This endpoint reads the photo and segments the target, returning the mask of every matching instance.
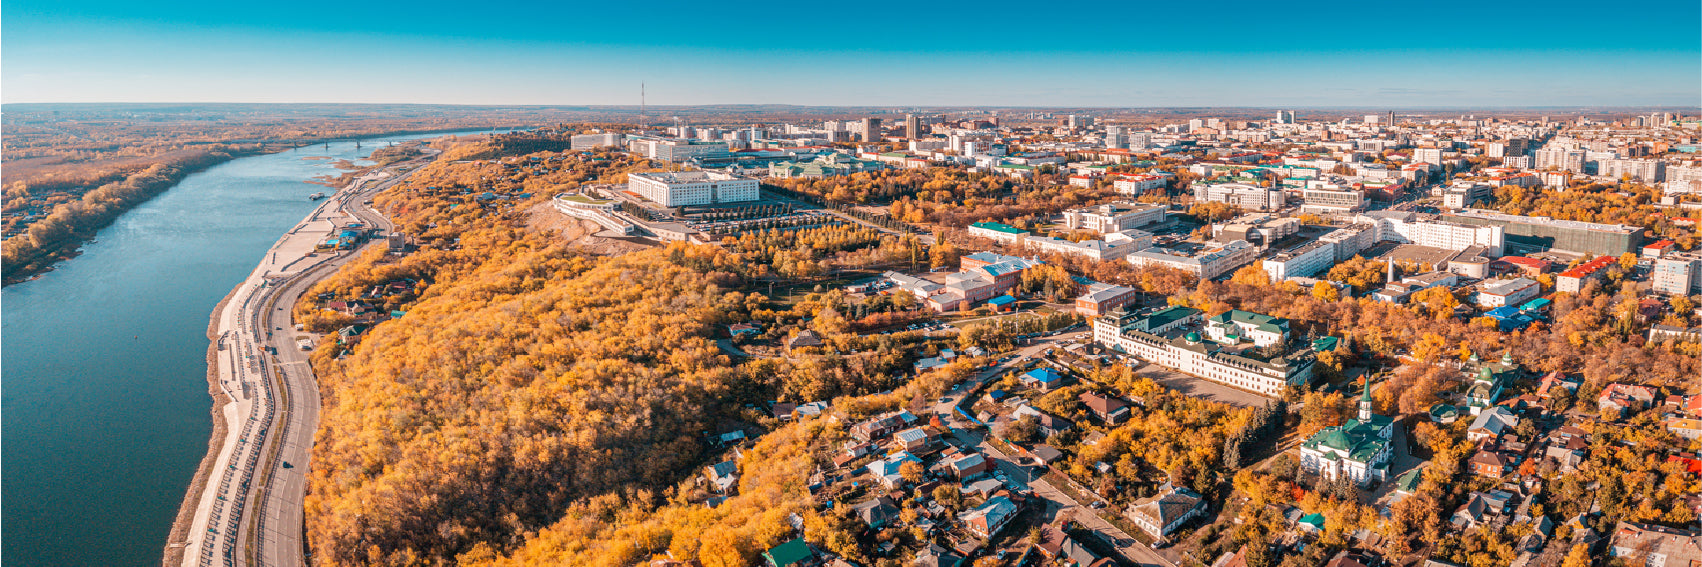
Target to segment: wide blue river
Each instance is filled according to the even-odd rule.
[[[118,218],[82,254],[36,280],[7,287],[0,294],[0,426],[4,447],[0,495],[3,499],[3,551],[0,562],[9,567],[86,565],[159,566],[172,520],[209,442],[211,405],[206,378],[207,327],[213,307],[252,270],[272,244],[315,206],[307,195],[331,189],[304,182],[314,176],[340,173],[330,164],[337,159],[361,159],[386,142],[446,135],[433,134],[389,137],[323,145],[234,160],[190,176],[171,189]],[[310,156],[330,156],[332,160],[306,160]]]

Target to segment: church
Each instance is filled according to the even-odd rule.
[[[1343,474],[1357,485],[1362,486],[1386,480],[1391,452],[1394,423],[1393,418],[1373,414],[1369,383],[1359,402],[1357,418],[1348,420],[1345,424],[1326,428],[1315,434],[1301,446],[1301,464],[1304,469],[1318,475],[1324,481],[1333,481]]]

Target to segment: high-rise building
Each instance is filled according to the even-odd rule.
[[[1278,110],[1275,122],[1278,124],[1295,124],[1295,119],[1293,111],[1285,110]]]
[[[862,125],[863,141],[868,142],[880,141],[882,139],[881,124],[881,118],[867,117],[862,120]]]
[[[1128,147],[1128,141],[1126,135],[1126,127],[1115,125],[1108,125],[1106,128],[1106,134],[1104,138],[1104,143],[1107,148],[1124,148]]]
[[[1077,115],[1073,114],[1067,116],[1067,127],[1072,130],[1084,130],[1091,129],[1093,124],[1093,117],[1088,115]]]
[[[1612,159],[1602,159],[1597,162],[1598,175],[1612,178],[1629,177],[1635,180],[1647,182],[1657,182],[1665,179],[1666,163],[1660,160]]]
[[[1536,150],[1533,155],[1535,169],[1546,169],[1550,167],[1565,171],[1570,171],[1576,173],[1584,173],[1585,152],[1580,150],[1572,150],[1555,148]]]
[[[1413,161],[1416,163],[1426,163],[1440,165],[1442,162],[1443,149],[1439,148],[1415,148],[1413,155]]]
[[[906,138],[916,139],[921,137],[921,119],[913,114],[907,114],[905,120]]]

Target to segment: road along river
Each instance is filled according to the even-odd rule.
[[[188,177],[168,191],[121,216],[78,256],[39,278],[0,290],[0,377],[0,427],[5,434],[3,517],[6,530],[0,562],[10,566],[61,565],[157,565],[177,508],[208,447],[208,317],[213,308],[254,270],[277,240],[323,203],[308,202],[307,195],[332,189],[303,182],[311,177],[340,173],[329,165],[338,159],[358,159],[387,142],[447,135],[429,134],[345,142],[234,160]]]

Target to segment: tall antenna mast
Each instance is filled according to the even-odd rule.
[[[646,107],[645,92],[645,83],[641,82],[641,105],[639,117],[639,124],[638,124],[641,134],[644,128]]]

